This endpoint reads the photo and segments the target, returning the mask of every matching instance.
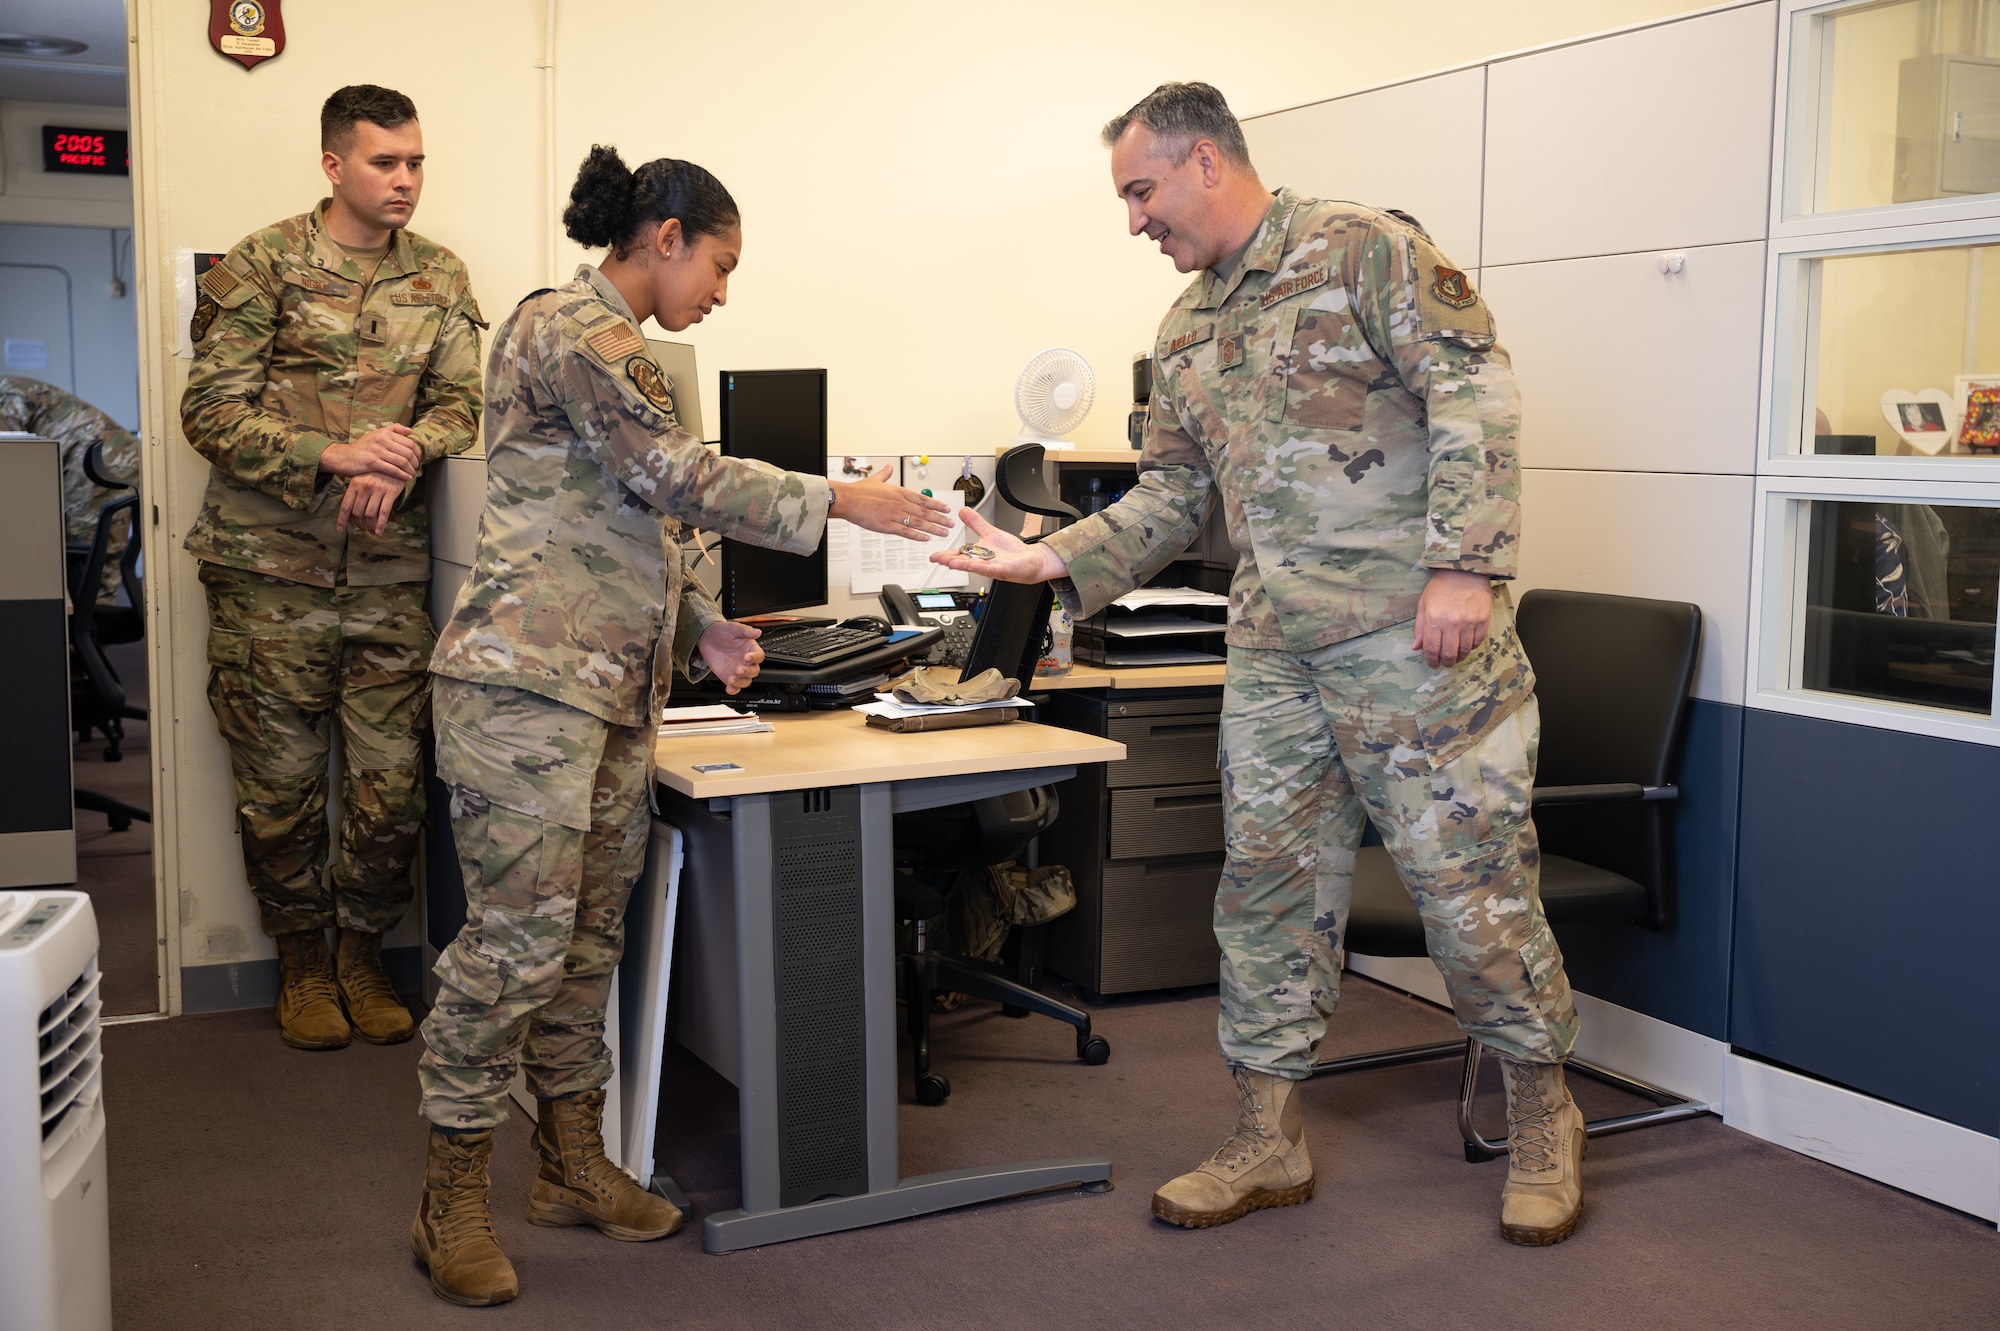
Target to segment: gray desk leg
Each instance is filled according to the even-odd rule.
[[[740,1019],[740,1107],[743,1207],[705,1218],[703,1246],[707,1252],[721,1253],[861,1227],[1063,1186],[1109,1186],[1112,1163],[1105,1157],[1064,1158],[958,1169],[898,1180],[893,882],[891,865],[893,792],[887,783],[859,786],[863,996],[866,1170],[868,1192],[781,1206],[777,993],[772,796],[739,796],[732,807]]]

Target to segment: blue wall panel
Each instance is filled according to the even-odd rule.
[[[1717,1039],[1725,1039],[1728,992],[1729,942],[1734,888],[1738,791],[1744,708],[1696,699],[1692,704],[1677,781],[1683,793],[1673,813],[1675,881],[1667,928],[1659,933],[1626,924],[1570,925],[1557,930],[1572,984],[1583,992]]]
[[[2000,1128],[2000,902],[2000,748],[1752,710],[1744,731],[1744,781],[1729,1038],[1739,1049],[1987,1134]]]

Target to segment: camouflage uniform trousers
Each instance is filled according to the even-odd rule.
[[[507,1092],[518,1066],[525,1066],[531,1091],[543,1099],[606,1086],[613,1067],[603,1036],[613,971],[622,955],[626,907],[644,865],[649,832],[646,786],[651,770],[651,728],[619,726],[525,689],[438,677],[435,683],[439,775],[451,791],[450,817],[467,901],[466,924],[435,965],[442,987],[422,1029],[427,1047],[419,1067],[422,1114],[436,1126],[487,1128],[505,1120]]]
[[[1455,667],[1433,669],[1411,647],[1407,623],[1306,652],[1230,648],[1220,735],[1228,854],[1216,901],[1215,932],[1222,949],[1219,1039],[1228,1063],[1295,1078],[1307,1076],[1336,999],[1356,854],[1365,818],[1374,823],[1415,903],[1462,1029],[1500,1054],[1537,1064],[1563,1060],[1574,1046],[1577,1017],[1557,946],[1541,909],[1537,889],[1539,852],[1528,810],[1539,734],[1538,708],[1505,595],[1496,595],[1491,636]]]
[[[411,872],[425,809],[421,762],[428,722],[427,667],[435,636],[424,608],[424,584],[320,588],[212,563],[199,569],[209,602],[209,700],[231,757],[245,866],[266,934],[274,935],[330,926],[384,933],[402,918],[413,895]],[[344,744],[339,847],[328,874],[327,798],[330,726],[337,716]]]

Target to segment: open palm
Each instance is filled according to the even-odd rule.
[[[1066,575],[1066,568],[1054,552],[1038,544],[1031,544],[994,526],[970,508],[961,508],[959,516],[973,536],[973,543],[992,551],[992,558],[979,558],[965,553],[966,547],[932,553],[931,561],[953,569],[1010,582],[1037,583]]]

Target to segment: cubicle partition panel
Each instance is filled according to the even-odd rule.
[[[8,645],[0,657],[0,693],[7,701],[0,713],[0,750],[8,759],[0,768],[0,887],[64,884],[76,881],[68,694],[68,654],[64,591],[64,555],[59,451],[56,443],[36,438],[0,441],[0,503],[5,505],[5,520],[0,522],[0,641]]]

